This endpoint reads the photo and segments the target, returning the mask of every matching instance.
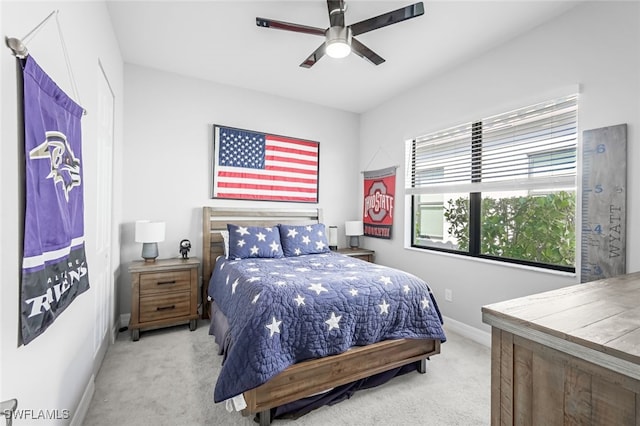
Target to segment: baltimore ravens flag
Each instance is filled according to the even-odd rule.
[[[84,245],[83,201],[81,139],[81,118],[83,109],[64,93],[29,55],[23,63],[26,182],[26,194],[21,293],[21,326],[23,343],[27,344],[44,332],[78,295],[89,289],[88,274]]]

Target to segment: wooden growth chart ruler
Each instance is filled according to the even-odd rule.
[[[581,283],[616,276],[626,273],[626,179],[627,157],[627,124],[583,131],[582,176],[582,222],[581,245]]]

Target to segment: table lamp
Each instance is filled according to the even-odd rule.
[[[353,249],[357,249],[359,246],[359,236],[363,235],[363,221],[346,221],[345,224],[345,235],[350,237],[350,247]]]
[[[338,243],[337,241],[338,239],[337,226],[329,226],[328,229],[328,242],[330,250],[337,250]]]
[[[146,220],[138,220],[135,225],[135,242],[143,243],[142,250],[142,258],[144,258],[146,262],[152,263],[159,256],[157,243],[165,240],[165,222],[153,222]]]

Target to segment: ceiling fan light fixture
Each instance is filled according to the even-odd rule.
[[[326,35],[325,50],[327,55],[333,58],[343,58],[347,56],[351,53],[351,31],[349,27],[330,27],[327,31]]]
[[[326,0],[329,17],[329,28],[321,28],[305,25],[256,17],[256,24],[260,27],[283,30],[319,36],[323,36],[325,40],[298,66],[309,69],[325,55],[334,58],[344,58],[352,52],[374,65],[379,65],[385,62],[384,59],[355,38],[365,33],[423,15],[424,11],[424,3],[420,2],[348,25],[345,24],[346,0]]]

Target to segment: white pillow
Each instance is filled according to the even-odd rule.
[[[229,234],[228,230],[221,230],[220,233],[223,239],[224,243],[224,257],[227,258],[228,258],[229,248]]]

